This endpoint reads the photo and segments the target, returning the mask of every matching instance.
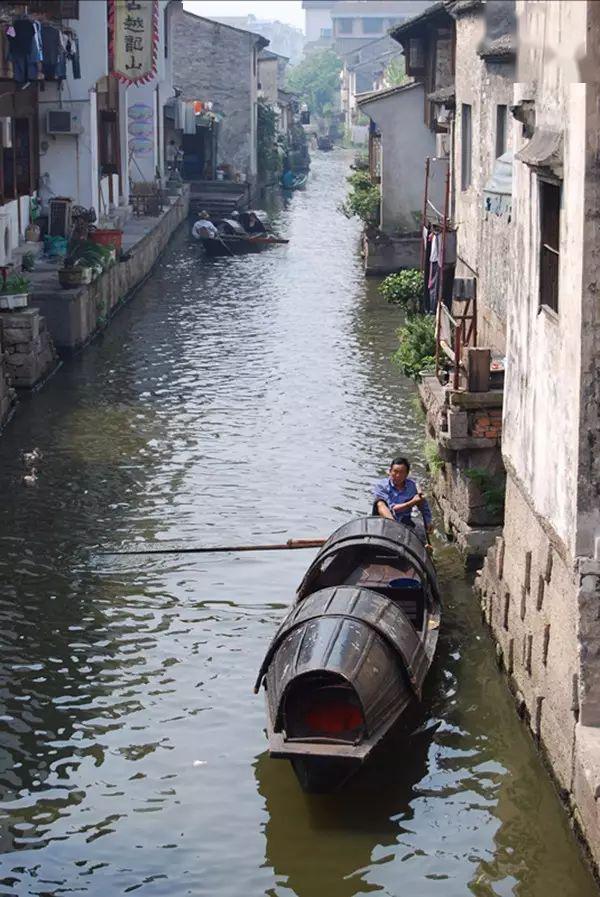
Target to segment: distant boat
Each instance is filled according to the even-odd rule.
[[[317,149],[324,151],[331,151],[333,148],[333,142],[329,136],[318,136],[317,139]]]
[[[435,570],[426,548],[411,528],[380,516],[356,519],[338,529],[321,548],[298,589],[296,600],[273,639],[262,664],[254,690],[265,684],[270,757],[289,759],[304,790],[329,792],[340,787],[355,773],[414,701],[420,700],[422,686],[435,654],[442,611]]]
[[[302,189],[305,187],[308,177],[307,173],[295,175],[293,181],[289,184],[285,184],[282,180],[281,185],[282,189],[291,191],[296,190]]]

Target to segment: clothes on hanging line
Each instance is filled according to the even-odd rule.
[[[71,28],[61,29],[47,22],[40,22],[25,16],[17,18],[6,28],[5,33],[8,45],[7,50],[7,59],[12,65],[13,79],[20,83],[41,79],[61,81],[66,78],[66,66],[68,59],[71,63],[74,80],[81,78],[78,40]]]

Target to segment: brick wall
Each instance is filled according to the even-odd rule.
[[[502,433],[502,409],[485,409],[487,410],[475,412],[470,415],[470,435],[479,438],[483,437],[500,441]]]

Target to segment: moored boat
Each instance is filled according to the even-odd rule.
[[[267,222],[265,214],[259,211],[241,213],[238,219],[230,218],[220,220],[215,222],[218,234],[196,237],[207,255],[212,257],[245,254],[262,251],[270,246],[280,244],[286,244],[290,241],[271,234],[267,231]],[[252,231],[248,232],[250,216],[254,216],[253,220],[254,224]]]
[[[422,686],[437,647],[441,607],[435,571],[424,545],[408,526],[381,517],[366,517],[346,523],[329,538],[309,568],[299,588],[295,602],[272,641],[259,672],[256,689],[265,684],[270,757],[290,759],[302,787],[311,791],[330,791],[340,787],[367,759],[375,747],[386,737],[412,702],[420,700]]]

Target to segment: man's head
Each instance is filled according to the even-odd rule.
[[[255,223],[257,219],[255,214],[252,212],[250,212],[248,218],[249,224],[251,224],[251,225]]]
[[[401,487],[405,481],[410,471],[410,464],[407,458],[403,457],[395,457],[391,462],[389,469],[389,476],[394,486]]]
[[[198,218],[201,220],[209,220],[209,216],[208,211],[204,210],[200,212],[199,211]]]
[[[239,212],[236,210],[234,210],[231,214],[231,218],[236,221],[239,220],[240,216]]]
[[[171,146],[175,147],[176,145],[176,143],[174,139],[173,139],[169,142]]]

